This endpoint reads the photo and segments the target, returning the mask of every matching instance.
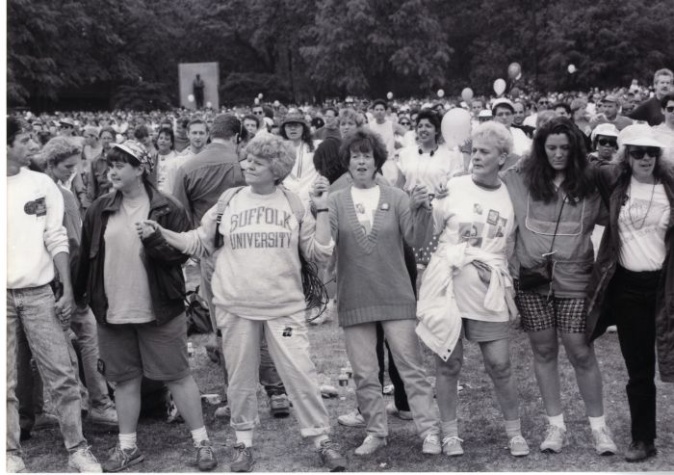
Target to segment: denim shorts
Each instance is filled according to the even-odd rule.
[[[122,382],[142,376],[159,381],[178,381],[191,373],[187,351],[187,323],[185,313],[162,325],[158,325],[154,322],[139,324],[118,324],[98,325],[98,335],[100,355],[99,364],[99,371],[110,382]]]
[[[536,332],[554,328],[564,333],[585,333],[587,315],[585,309],[585,301],[581,298],[560,298],[554,297],[550,299],[543,295],[534,292],[518,291],[516,301],[521,317],[522,327],[527,332]]]
[[[475,343],[488,342],[500,340],[509,338],[510,330],[510,321],[498,322],[493,322],[469,319],[470,318],[463,318],[462,321],[463,326],[462,328],[463,336],[468,340]]]

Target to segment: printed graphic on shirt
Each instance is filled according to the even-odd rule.
[[[624,243],[632,241],[637,238],[646,236],[655,233],[660,221],[662,214],[662,209],[655,209],[657,206],[650,200],[637,199],[629,199],[627,203],[621,208],[619,216],[619,223],[623,225],[626,231],[622,237]]]
[[[46,203],[46,197],[40,197],[35,200],[27,202],[24,206],[24,212],[28,215],[36,215],[36,217],[46,216],[47,212]]]
[[[487,212],[486,223],[481,216],[478,221],[469,222],[460,222],[459,225],[458,233],[462,242],[467,242],[474,247],[482,247],[484,237],[491,239],[504,237],[507,223],[507,218],[501,217],[499,211],[491,209]],[[473,206],[474,213],[478,215],[483,215],[484,211],[479,203],[475,203]]]
[[[292,214],[286,211],[263,206],[247,209],[235,214],[230,217],[230,239],[232,249],[290,248],[292,233],[291,222]],[[250,230],[250,226],[259,226],[261,225],[270,226],[282,229],[283,231],[271,231],[263,232]]]
[[[357,213],[357,217],[362,230],[367,235],[369,234],[372,228],[372,223],[369,217],[366,209],[363,203],[355,203],[355,208]]]

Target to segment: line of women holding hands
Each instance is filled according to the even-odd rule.
[[[615,323],[629,376],[627,389],[632,423],[632,443],[624,457],[633,462],[655,455],[655,349],[657,344],[661,380],[674,382],[674,171],[661,158],[662,149],[648,126],[632,125],[621,132],[619,160],[597,166],[588,164],[581,134],[569,120],[557,117],[537,131],[531,154],[510,170],[501,169],[512,150],[512,137],[504,126],[489,121],[473,131],[470,173],[450,179],[440,196],[420,183],[405,191],[382,184],[379,174],[387,152],[379,136],[363,126],[342,138],[340,157],[351,184],[331,193],[327,179],[319,177],[310,195],[314,210],[298,213],[292,197],[278,186],[292,169],[294,150],[280,138],[263,133],[249,142],[244,165],[247,186],[207,213],[198,230],[181,233],[168,231],[150,220],[138,225],[141,236],[163,239],[186,254],[215,254],[214,299],[230,383],[228,393],[237,440],[233,471],[252,469],[253,428],[257,419],[254,388],[261,331],[265,333],[275,363],[293,402],[303,436],[312,439],[324,463],[334,471],[347,467],[339,448],[328,438],[329,422],[315,382],[303,312],[302,259],[325,261],[334,250],[337,260],[338,314],[355,380],[358,406],[366,423],[366,436],[355,455],[369,455],[387,444],[388,431],[375,350],[377,324],[381,325],[404,385],[424,454],[463,455],[457,420],[458,381],[463,361],[463,339],[478,342],[502,412],[509,451],[514,456],[528,455],[529,447],[521,432],[517,388],[510,361],[510,323],[519,313],[533,349],[535,373],[549,424],[539,446],[543,452],[560,452],[567,441],[561,398],[558,361],[560,339],[574,370],[591,428],[595,450],[604,456],[618,451],[605,421],[601,375],[591,341]],[[432,234],[439,243],[422,278],[418,303],[405,266],[403,244],[424,245]],[[424,372],[419,339],[435,354],[436,390],[440,419],[433,408],[433,391]],[[596,263],[590,238],[596,222],[607,225]],[[216,235],[222,235],[224,244],[216,249]]]

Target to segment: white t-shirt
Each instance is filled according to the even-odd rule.
[[[104,235],[105,245],[104,274],[104,288],[108,303],[107,321],[112,324],[147,323],[155,320],[152,303],[147,273],[144,263],[144,248],[135,228],[135,223],[147,219],[149,215],[150,205],[149,197],[144,194],[136,200],[123,200],[119,212],[110,215]]]
[[[283,180],[283,185],[291,191],[298,195],[306,206],[310,206],[311,199],[310,193],[315,182],[320,176],[314,165],[313,158],[314,153],[309,148],[307,144],[303,143],[296,149],[296,160],[290,174]]]
[[[621,242],[619,261],[621,266],[633,272],[652,271],[661,269],[666,256],[665,239],[666,230],[669,223],[670,206],[663,184],[657,185],[642,183],[632,178],[628,192],[627,202],[621,208],[618,220],[619,235]]]
[[[361,226],[367,236],[371,232],[374,220],[375,213],[377,209],[380,197],[380,187],[376,184],[374,187],[364,189],[353,186],[351,188],[351,194],[356,211],[356,215]]]
[[[433,214],[436,235],[440,232],[439,247],[444,243],[455,244],[466,242],[485,251],[505,258],[514,227],[514,209],[506,187],[503,183],[498,189],[486,189],[475,184],[470,176],[459,176],[448,182],[448,197],[434,201]],[[456,301],[463,318],[494,322],[504,322],[509,320],[508,310],[499,313],[486,310],[483,305],[489,284],[482,281],[476,267],[470,264],[463,267],[454,278],[454,286]]]
[[[172,194],[172,184],[168,176],[170,170],[175,174],[175,166],[174,162],[180,162],[180,164],[184,163],[184,159],[177,159],[178,155],[176,151],[172,150],[166,155],[157,154],[157,168],[156,172],[157,178],[157,188],[162,192],[168,194]]]
[[[437,193],[440,186],[444,186],[454,173],[463,169],[463,157],[461,153],[456,151],[451,151],[444,145],[440,145],[433,155],[429,153],[419,153],[419,148],[415,146],[402,149],[400,155],[398,166],[402,174],[405,178],[405,191],[410,191],[417,185],[423,185],[427,187],[430,193]]]

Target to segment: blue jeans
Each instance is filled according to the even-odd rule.
[[[20,432],[18,399],[16,395],[18,350],[17,345],[19,326],[22,325],[30,348],[44,382],[47,387],[58,418],[65,445],[68,450],[74,450],[87,443],[83,436],[81,416],[81,400],[77,381],[68,348],[68,344],[62,326],[55,313],[54,306],[55,302],[53,293],[49,285],[33,288],[7,290],[7,452],[20,452]]]

